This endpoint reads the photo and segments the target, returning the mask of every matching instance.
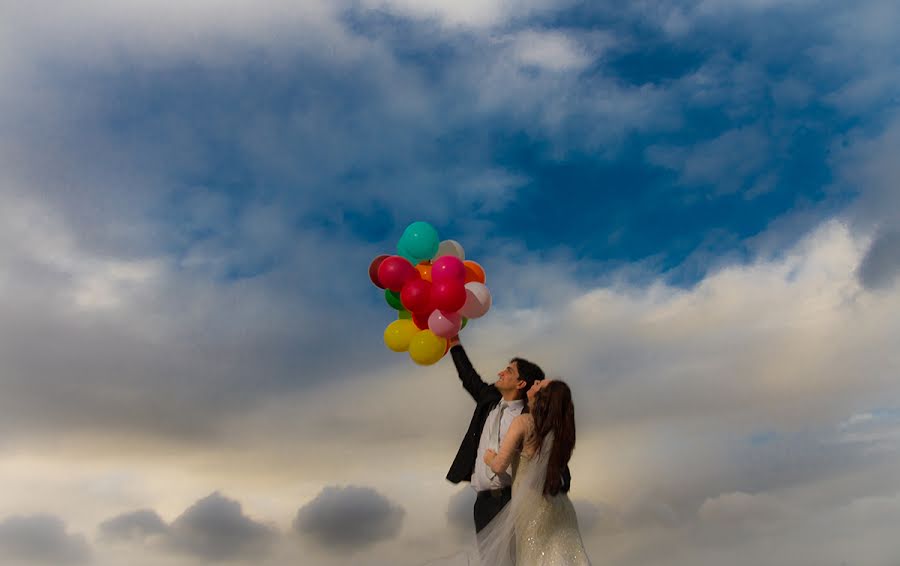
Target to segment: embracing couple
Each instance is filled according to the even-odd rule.
[[[452,358],[463,386],[477,404],[468,430],[446,479],[454,483],[468,481],[477,493],[474,514],[480,562],[486,566],[589,566],[590,562],[584,549],[574,509],[567,495],[571,481],[568,465],[575,443],[574,409],[570,389],[566,383],[556,380],[546,380],[540,366],[521,358],[515,358],[500,372],[494,384],[485,383],[473,367],[458,338],[450,340]]]

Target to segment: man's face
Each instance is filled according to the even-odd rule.
[[[516,361],[511,361],[507,367],[498,372],[498,379],[495,384],[498,390],[502,392],[511,391],[518,389],[520,385],[524,385],[524,381],[520,380]]]

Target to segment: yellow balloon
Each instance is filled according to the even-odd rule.
[[[411,319],[399,319],[389,324],[384,332],[384,341],[386,346],[397,353],[409,350],[411,339],[420,331]]]
[[[413,336],[408,348],[410,357],[418,364],[423,365],[431,365],[437,362],[444,356],[446,349],[447,339],[437,336],[430,330],[421,330]]]

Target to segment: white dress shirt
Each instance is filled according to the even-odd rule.
[[[484,461],[484,454],[489,449],[498,452],[512,421],[522,413],[525,404],[523,400],[508,401],[502,400],[490,412],[483,427],[477,451],[475,465],[470,484],[475,491],[506,488],[512,484],[511,465],[506,471],[496,475]],[[498,418],[500,419],[499,426],[499,435],[495,436],[498,431]],[[501,404],[503,408],[501,417]]]

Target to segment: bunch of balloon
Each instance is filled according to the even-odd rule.
[[[379,255],[370,263],[369,274],[371,282],[384,291],[386,301],[397,313],[397,319],[389,324],[384,332],[384,342],[389,349],[398,352],[407,352],[412,360],[421,365],[431,365],[440,360],[449,350],[448,340],[463,329],[469,320],[483,317],[491,307],[492,297],[485,283],[485,271],[476,261],[466,260],[463,247],[454,240],[440,240],[436,229],[428,223],[419,221],[408,225],[399,241],[396,255]]]

